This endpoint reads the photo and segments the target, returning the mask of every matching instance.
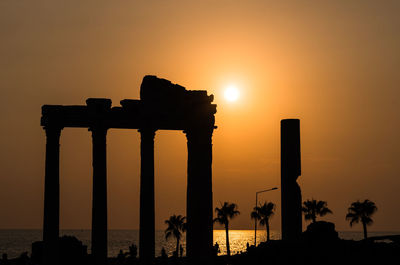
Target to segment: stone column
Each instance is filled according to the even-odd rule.
[[[302,215],[301,208],[302,200],[300,187],[297,182],[297,178],[301,175],[300,135],[300,120],[296,119],[286,119],[281,121],[281,202],[282,210],[281,214],[282,222],[282,240],[296,240],[301,236],[302,228]]]
[[[93,189],[92,212],[92,244],[91,253],[92,251],[93,264],[98,265],[103,265],[107,264],[107,253],[108,255],[107,246],[107,182],[106,139],[107,129],[100,127],[94,127],[89,129],[92,133],[93,155]]]
[[[154,260],[155,252],[155,210],[154,187],[154,144],[155,130],[153,129],[144,128],[139,130],[141,137],[141,164],[140,187],[140,220],[139,243],[139,256],[141,261],[145,263],[150,263]]]
[[[45,127],[46,137],[46,147],[45,170],[44,204],[43,234],[44,250],[43,256],[44,260],[43,264],[48,265],[58,264],[58,256],[59,251],[58,247],[59,229],[59,203],[60,199],[59,174],[59,152],[60,148],[59,143],[61,128],[57,127]]]
[[[212,186],[212,135],[213,129],[190,129],[185,132],[187,137],[188,159],[187,200],[187,223],[186,246],[187,256],[194,261],[205,262],[210,258],[213,241],[213,209]]]

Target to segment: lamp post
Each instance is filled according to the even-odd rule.
[[[258,203],[258,194],[269,191],[275,190],[279,189],[276,187],[272,187],[274,188],[269,189],[256,192],[256,200],[255,207],[257,207]],[[257,230],[257,221],[259,220],[255,219],[255,231],[254,246],[256,246],[256,242]]]

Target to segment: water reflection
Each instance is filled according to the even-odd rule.
[[[230,248],[232,254],[236,254],[246,250],[246,244],[254,245],[254,230],[229,230]],[[219,245],[221,251],[220,255],[225,255],[227,251],[226,248],[226,234],[225,230],[214,230],[214,244],[217,242]],[[265,230],[257,231],[257,246],[261,242],[265,242],[267,237]],[[280,233],[277,231],[270,231],[271,240],[276,240],[280,239]]]
[[[18,256],[23,252],[28,251],[30,254],[31,248],[31,243],[42,239],[42,230],[0,230],[0,253],[7,253],[10,259]],[[108,230],[108,255],[115,258],[121,248],[125,253],[131,244],[138,244],[139,234],[139,230]],[[254,230],[229,230],[231,251],[233,255],[246,250],[246,244],[254,245]],[[170,256],[175,249],[176,245],[176,240],[170,240],[166,243],[164,231],[158,230],[156,233],[156,241],[155,252],[156,256],[161,256],[161,247],[164,247]],[[90,230],[62,230],[60,235],[72,235],[76,237],[88,246],[88,252],[90,252],[91,234]],[[214,230],[214,245],[217,241],[221,251],[220,255],[226,254],[226,247],[225,230]],[[339,233],[339,238],[346,239],[361,240],[364,234],[360,231],[345,231]],[[399,231],[383,232],[375,232],[371,231],[368,235],[372,236],[395,235],[400,233]],[[266,230],[257,230],[257,243],[266,241]],[[280,235],[279,231],[271,231],[271,239],[275,240],[280,239]],[[182,241],[185,250],[186,252],[185,235]]]

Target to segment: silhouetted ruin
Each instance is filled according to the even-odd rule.
[[[296,119],[285,119],[281,121],[281,198],[282,238],[284,240],[292,240],[300,238],[302,230],[302,206],[301,191],[296,179],[301,175],[301,165],[300,142],[300,120]]]
[[[92,253],[94,264],[99,265],[107,263],[107,211],[106,140],[107,130],[111,128],[130,129],[138,129],[141,135],[140,217],[139,255],[141,260],[146,262],[154,259],[155,232],[154,217],[154,139],[156,130],[182,130],[187,136],[188,159],[187,202],[187,256],[194,259],[208,257],[212,254],[213,233],[212,226],[212,137],[215,121],[216,105],[212,104],[213,96],[208,96],[206,91],[189,91],[179,85],[173,84],[169,81],[152,76],[145,76],[140,89],[140,100],[134,100],[126,99],[121,101],[121,106],[111,107],[111,99],[93,98],[88,98],[85,105],[72,106],[50,105],[43,105],[41,123],[46,133],[46,152],[43,231],[44,251],[44,264],[58,264],[59,212],[59,142],[61,130],[66,127],[88,128],[92,132],[93,155],[93,190],[92,213]]]
[[[88,263],[87,256],[88,258],[87,251],[87,246],[83,245],[83,243],[73,236],[67,236],[63,235],[65,236],[60,237],[58,241],[59,251],[58,255],[59,259],[59,265],[68,265],[72,264],[77,265],[86,264]],[[43,241],[37,241],[32,243],[32,251],[31,260],[32,264],[43,264],[42,258],[43,250]]]

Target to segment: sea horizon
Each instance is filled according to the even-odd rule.
[[[31,243],[42,240],[42,229],[0,229],[0,254],[6,253],[9,258],[15,258],[19,256],[24,252],[31,254]],[[108,257],[116,257],[120,250],[127,252],[130,245],[134,244],[138,247],[139,243],[139,229],[108,229]],[[229,231],[231,253],[235,254],[246,251],[246,244],[254,245],[254,230],[248,229],[234,229]],[[176,245],[176,239],[171,239],[166,241],[164,235],[164,230],[156,230],[156,236],[155,255],[160,257],[162,248],[164,247],[168,255],[172,255]],[[62,229],[59,236],[67,235],[76,237],[86,246],[90,254],[91,229]],[[214,229],[214,244],[218,243],[220,250],[220,255],[226,254],[226,245],[225,230]],[[350,240],[359,240],[363,239],[363,231],[355,231],[345,230],[338,232],[340,238]],[[367,236],[379,236],[400,234],[400,231],[369,231]],[[266,231],[262,229],[257,231],[257,244],[266,240]],[[280,240],[280,231],[276,230],[271,230],[271,240]],[[181,241],[185,255],[186,248],[185,235]]]

